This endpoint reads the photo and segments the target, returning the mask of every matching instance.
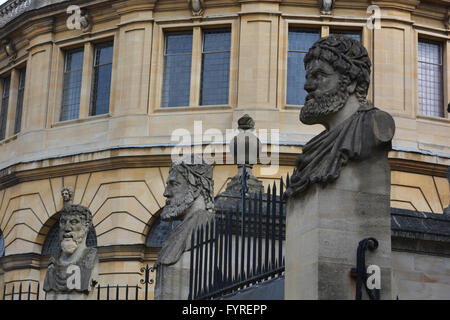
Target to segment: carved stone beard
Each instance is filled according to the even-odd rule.
[[[69,255],[73,254],[82,243],[85,239],[87,232],[87,230],[88,229],[84,228],[78,232],[70,232],[70,235],[72,235],[72,238],[62,238],[61,245],[61,250],[68,255]]]
[[[301,111],[300,116],[300,121],[305,124],[309,125],[323,123],[325,117],[329,115],[337,112],[342,109],[345,105],[349,97],[349,94],[347,90],[347,86],[341,79],[337,88],[329,91],[320,95],[315,95],[314,92],[309,93],[306,98],[305,104]]]
[[[182,220],[186,211],[191,207],[195,200],[194,195],[192,191],[188,186],[188,190],[183,198],[179,197],[175,197],[171,198],[170,203],[165,205],[161,214],[161,219],[164,221]]]

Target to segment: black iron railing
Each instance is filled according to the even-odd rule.
[[[99,284],[95,287],[97,300],[149,300],[150,287],[154,282],[149,273],[155,270],[147,265],[139,270],[144,275],[137,285],[106,285],[102,286]],[[4,284],[3,289],[3,296],[2,300],[40,300],[40,283],[34,280],[24,280]],[[45,298],[45,292],[41,297],[41,298]],[[141,295],[140,292],[144,292]]]
[[[3,289],[3,300],[39,300],[40,284],[38,281],[30,280],[23,280],[21,281],[17,281],[9,283],[10,288],[7,290],[9,284],[4,284]]]
[[[144,279],[140,279],[140,284],[143,286],[137,285],[131,286],[127,284],[125,285],[117,285],[109,286],[111,285],[101,286],[99,285],[96,287],[97,291],[97,300],[149,300],[149,286],[153,284],[154,280],[150,278],[150,272],[154,272],[155,269],[147,265],[139,270],[144,275]],[[140,290],[143,290],[143,299],[140,299]],[[101,294],[104,293],[104,296]]]
[[[278,195],[276,184],[269,186],[266,194],[260,193],[248,195],[243,191],[242,201],[234,210],[221,214],[208,224],[201,226],[192,233],[190,256],[190,286],[188,299],[213,299],[236,291],[260,282],[283,274],[285,265],[283,247],[285,235],[285,221],[286,217],[285,202],[283,201],[284,185],[282,177],[280,181]],[[288,176],[286,183],[287,187],[290,181]]]

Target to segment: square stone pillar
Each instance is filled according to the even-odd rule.
[[[324,186],[318,183],[313,184],[303,193],[296,197],[289,198],[287,203],[286,244],[286,273],[285,298],[290,300],[295,299],[346,299],[351,300],[355,299],[356,279],[351,277],[351,269],[356,267],[356,255],[359,242],[365,238],[372,237],[378,239],[379,247],[373,251],[366,251],[366,266],[374,264],[381,268],[381,299],[391,299],[391,234],[390,211],[390,170],[387,157],[387,151],[379,151],[366,160],[349,162],[341,171],[337,180]],[[368,298],[363,285],[363,300]]]
[[[182,254],[179,260],[174,265],[159,265],[156,271],[155,300],[187,300],[189,295],[190,264],[190,259],[191,251],[189,250]]]

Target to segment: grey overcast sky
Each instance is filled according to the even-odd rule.
[[[0,5],[7,1],[8,0],[0,0]]]

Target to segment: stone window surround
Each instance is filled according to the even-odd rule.
[[[52,67],[54,69],[56,64],[57,75],[55,80],[56,86],[50,89],[50,95],[49,110],[53,116],[50,123],[52,127],[58,126],[62,124],[78,122],[90,119],[98,119],[99,117],[90,115],[94,61],[94,45],[106,42],[115,42],[116,34],[109,34],[93,38],[88,41],[79,39],[65,43],[57,44],[53,48],[56,58]],[[84,51],[82,75],[82,83],[80,103],[79,114],[78,118],[65,121],[60,121],[60,116],[62,99],[64,66],[65,58],[65,51],[74,49],[83,47]],[[113,74],[116,62],[115,58],[117,46],[114,45],[113,52]],[[112,96],[110,96],[110,108],[109,113],[101,115],[100,117],[109,117],[111,113],[111,108]],[[112,75],[112,83],[114,75]],[[111,89],[110,95],[113,93]]]
[[[1,145],[15,139],[20,133],[20,130],[18,133],[14,133],[14,129],[16,117],[17,104],[18,100],[18,92],[20,71],[24,68],[26,68],[26,62],[22,62],[15,65],[9,70],[0,76],[0,80],[1,79],[11,76],[10,85],[9,99],[8,105],[6,129],[5,134],[5,138],[0,141],[0,145]],[[4,82],[0,81],[0,92],[3,92],[3,83]],[[22,121],[24,116],[22,111]],[[27,79],[26,74],[24,79]]]
[[[152,50],[152,67],[151,86],[154,90],[154,94],[151,95],[150,108],[156,112],[160,112],[189,110],[230,109],[237,104],[237,70],[238,62],[239,30],[236,19],[227,19],[218,21],[196,21],[192,23],[161,23],[155,22],[154,27]],[[228,104],[222,105],[200,105],[200,95],[203,39],[202,29],[219,29],[222,28],[229,28],[231,32],[230,67],[229,82],[229,91]],[[182,31],[186,31],[193,30],[193,36],[190,93],[189,106],[169,107],[162,107],[163,74],[165,37],[165,32]],[[156,74],[153,73],[156,68],[158,70]]]
[[[416,102],[415,115],[417,119],[430,120],[434,120],[446,122],[450,122],[450,115],[447,110],[447,106],[449,99],[450,70],[448,70],[450,62],[450,54],[448,44],[447,46],[448,37],[432,32],[424,32],[420,30],[415,30],[415,63],[416,61],[415,70],[415,79],[414,84],[416,95]],[[442,71],[443,69],[442,77],[443,101],[444,115],[443,117],[439,117],[424,115],[420,113],[419,98],[418,89],[419,91],[418,68],[418,51],[419,39],[435,41],[441,43],[442,53]]]

